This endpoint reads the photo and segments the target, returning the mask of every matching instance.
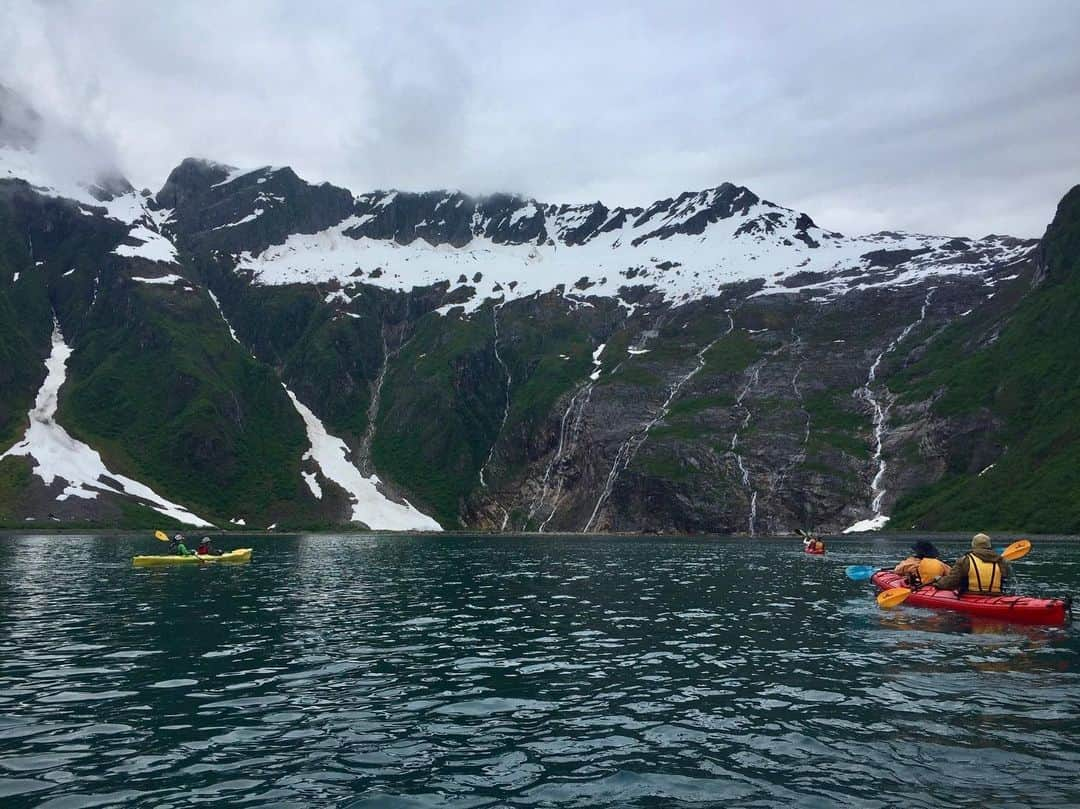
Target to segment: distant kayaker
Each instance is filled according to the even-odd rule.
[[[1008,563],[992,549],[990,537],[982,532],[974,536],[971,542],[971,550],[959,558],[948,574],[933,582],[935,588],[982,594],[1002,593],[1002,586],[1009,573]]]
[[[204,536],[196,550],[196,554],[205,556],[208,555],[222,555],[224,551],[216,550],[211,548],[211,539]]]
[[[808,534],[804,534],[804,548],[807,552],[814,553],[824,553],[825,549],[825,545],[823,541],[816,536]]]
[[[185,537],[181,534],[174,535],[169,547],[170,553],[171,555],[180,556],[191,556],[192,554],[185,544]]]
[[[927,583],[946,575],[950,572],[950,566],[940,560],[940,554],[934,545],[930,542],[921,540],[914,544],[911,554],[894,568],[895,573],[905,577],[909,583],[916,586]]]

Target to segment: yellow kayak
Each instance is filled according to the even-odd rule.
[[[133,566],[153,566],[177,564],[199,564],[223,562],[245,562],[251,560],[252,548],[241,548],[218,555],[204,555],[181,556],[175,555],[146,555],[133,557]]]

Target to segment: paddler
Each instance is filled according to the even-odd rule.
[[[931,582],[949,573],[951,568],[940,560],[940,554],[932,543],[921,539],[914,544],[911,554],[894,568],[894,573],[905,577],[911,585],[916,586]]]
[[[932,583],[937,589],[942,589],[981,594],[990,594],[1001,593],[1003,584],[1009,573],[1008,564],[1004,558],[993,550],[990,537],[983,533],[978,533],[972,538],[970,551],[957,560],[949,573]]]
[[[196,554],[204,556],[211,555],[222,555],[224,551],[216,550],[211,548],[211,538],[204,536],[196,550]]]
[[[178,533],[174,535],[169,547],[170,555],[183,556],[191,556],[192,552],[185,546],[185,539],[183,535]]]

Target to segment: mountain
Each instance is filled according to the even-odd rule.
[[[893,232],[847,237],[731,182],[635,208],[547,203],[506,194],[474,198],[456,191],[353,193],[326,183],[313,186],[286,166],[241,170],[207,160],[184,159],[156,193],[136,191],[114,171],[60,175],[35,147],[33,117],[25,113],[0,128],[0,522],[146,526],[167,523],[292,528],[353,524],[392,530],[452,528],[770,533],[807,528],[889,527],[1079,530],[1077,430],[1069,414],[1080,389],[1076,365],[1080,191],[1069,192],[1043,240],[927,236]]]

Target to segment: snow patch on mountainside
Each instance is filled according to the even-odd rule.
[[[876,516],[858,521],[842,531],[843,534],[861,533],[880,530],[889,522],[890,518],[885,515],[876,515]]]
[[[138,245],[120,244],[112,252],[123,257],[139,258],[162,263],[177,263],[177,250],[175,245],[162,231],[162,227],[172,216],[172,210],[151,210],[139,194],[132,192],[105,203],[108,216],[129,225],[128,238],[139,241]]]
[[[218,311],[229,332],[231,338],[237,345],[242,345],[234,329],[229,321],[226,317],[222,308],[219,300],[212,290],[208,288],[207,289],[208,294],[212,302]]]
[[[127,257],[143,258],[152,261],[167,263],[176,263],[177,255],[176,249],[172,242],[162,235],[142,225],[136,225],[128,232],[128,237],[142,242],[138,245],[121,244],[112,251],[117,255]]]
[[[272,166],[265,166],[253,169],[249,168],[239,168],[218,164],[214,164],[227,171],[226,177],[220,181],[212,185],[211,188],[215,188],[227,185],[240,178],[258,172],[264,174],[271,174],[279,168]],[[261,178],[258,182],[262,182],[265,178]]]
[[[674,231],[711,212],[691,200],[661,217],[614,215],[583,243],[565,241],[583,212],[574,210],[555,213],[530,202],[507,218],[512,227],[532,219],[543,218],[540,242],[508,243],[482,235],[487,227],[478,208],[472,224],[472,238],[461,248],[416,237],[406,245],[394,239],[356,236],[375,214],[353,215],[335,226],[313,234],[294,234],[257,254],[241,252],[236,266],[257,284],[332,283],[346,287],[366,284],[402,291],[444,283],[467,299],[462,308],[473,313],[489,298],[507,302],[560,288],[574,300],[594,296],[619,298],[622,287],[655,287],[672,306],[718,294],[725,285],[749,281],[764,282],[758,295],[785,294],[807,290],[832,298],[856,289],[915,284],[933,276],[988,273],[1002,261],[1024,258],[1033,246],[1001,236],[972,241],[894,232],[851,238],[820,229],[795,212],[763,201],[702,226],[700,233]],[[374,194],[360,199],[374,211],[391,204],[393,194],[373,203]],[[445,314],[456,307],[447,304],[438,310]]]
[[[101,491],[136,498],[163,515],[184,523],[199,527],[212,526],[183,507],[167,500],[142,483],[108,470],[97,451],[72,437],[55,421],[59,392],[66,378],[66,363],[72,352],[65,342],[58,326],[54,321],[51,354],[45,363],[47,374],[29,414],[30,424],[23,439],[0,457],[25,456],[35,460],[33,471],[49,487],[58,478],[68,483],[56,500],[63,501],[71,497],[95,500]]]
[[[40,194],[70,199],[78,203],[80,212],[87,216],[96,216],[104,208],[106,216],[129,225],[128,238],[139,244],[120,244],[111,252],[122,257],[137,258],[166,263],[177,263],[177,252],[174,243],[161,233],[161,226],[173,215],[170,210],[154,211],[149,208],[142,196],[132,190],[104,202],[97,199],[90,191],[91,181],[57,172],[46,159],[32,150],[0,145],[0,179],[18,179],[26,181]]]
[[[174,274],[157,277],[139,277],[133,276],[132,280],[137,282],[154,285],[172,285],[178,282],[186,282],[186,279]]]
[[[408,530],[441,531],[441,526],[434,520],[413,507],[408,501],[397,503],[389,499],[378,490],[379,476],[365,477],[349,459],[349,449],[343,440],[330,434],[315,414],[308,408],[286,387],[287,394],[304,422],[311,447],[302,458],[316,463],[324,477],[342,487],[353,503],[352,520],[363,523],[375,530]],[[322,492],[313,474],[304,473],[304,479],[315,496],[321,500]]]

